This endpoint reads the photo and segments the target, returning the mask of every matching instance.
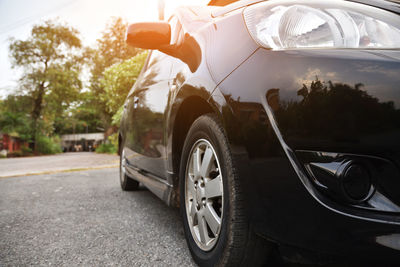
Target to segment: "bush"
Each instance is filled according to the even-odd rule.
[[[21,157],[23,156],[23,152],[19,150],[15,150],[17,151],[9,152],[7,155],[7,157],[11,158],[16,157]]]
[[[118,133],[115,133],[109,136],[108,137],[109,142],[114,146],[117,148],[118,148],[119,142]]]
[[[52,154],[61,153],[62,151],[62,149],[59,143],[58,141],[57,143],[58,138],[57,137],[53,138],[54,139],[44,136],[39,136],[36,141],[36,144],[37,152],[41,154]]]
[[[22,146],[21,149],[22,154],[25,155],[31,155],[32,153],[32,149],[27,146]]]
[[[105,153],[116,154],[117,152],[117,147],[110,143],[106,144],[101,144],[97,147],[95,152],[98,153]]]

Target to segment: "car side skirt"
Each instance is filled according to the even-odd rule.
[[[141,183],[146,187],[153,193],[169,205],[171,204],[172,194],[173,190],[173,186],[167,183],[165,180],[150,174],[139,169],[127,163],[126,170],[129,178],[133,179]]]

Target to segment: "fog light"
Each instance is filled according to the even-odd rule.
[[[314,179],[315,184],[319,186],[324,191],[334,198],[351,204],[359,204],[369,199],[374,191],[372,176],[370,172],[369,165],[364,163],[365,161],[357,159],[351,159],[346,157],[342,157],[334,159],[329,159],[325,157],[324,162],[310,162],[306,167],[306,168]]]
[[[360,164],[356,163],[349,163],[346,167],[340,176],[344,194],[348,197],[350,201],[357,202],[361,202],[366,200],[371,194],[371,186],[372,188],[371,178],[370,174],[367,168]]]
[[[303,164],[308,174],[313,186],[321,193],[321,200],[323,194],[336,202],[361,209],[389,212],[395,212],[400,214],[400,197],[399,193],[400,183],[399,179],[400,173],[397,167],[389,160],[375,156],[352,154],[344,154],[332,152],[297,150],[296,155]]]

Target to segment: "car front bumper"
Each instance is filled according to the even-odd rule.
[[[258,233],[282,245],[359,260],[385,260],[391,262],[400,260],[400,213],[366,206],[352,205],[338,201],[318,188],[298,156],[298,151],[315,151],[382,159],[391,166],[383,170],[376,186],[395,207],[400,206],[400,141],[400,87],[400,51],[319,50],[315,51],[274,51],[259,49],[226,78],[213,93],[213,99],[219,105],[224,123],[247,195],[248,211],[254,227]]]

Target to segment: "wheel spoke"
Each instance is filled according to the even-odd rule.
[[[196,196],[196,191],[194,181],[193,182],[192,178],[190,174],[187,179],[187,188],[191,195],[190,197],[194,199]]]
[[[205,151],[202,163],[201,162],[200,175],[203,177],[207,177],[207,175],[209,172],[211,168],[211,163],[214,159],[214,154],[211,148],[208,146]]]
[[[205,194],[207,198],[211,198],[215,197],[222,196],[222,189],[223,191],[222,180],[221,175],[218,175],[217,177],[205,183]]]
[[[195,216],[197,212],[196,207],[196,202],[194,197],[192,204],[191,202],[190,216],[192,219],[192,225],[194,225],[195,217]]]
[[[210,238],[209,239],[207,227],[204,217],[200,216],[202,217],[198,217],[198,230],[199,228],[200,239],[203,244],[207,244]]]
[[[194,180],[198,180],[196,179],[200,178],[200,174],[201,158],[201,153],[200,148],[197,148],[194,153],[193,156],[193,166]]]
[[[219,216],[216,213],[213,207],[209,204],[207,204],[205,209],[204,212],[204,217],[207,223],[214,234],[215,235],[216,235],[221,224],[221,220]]]

